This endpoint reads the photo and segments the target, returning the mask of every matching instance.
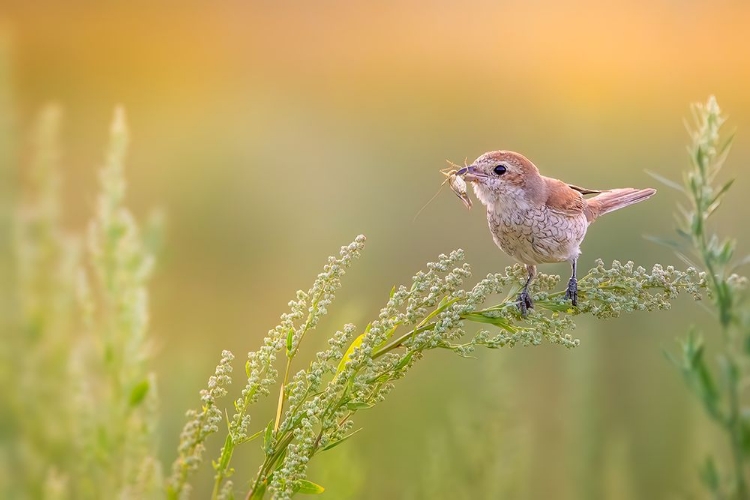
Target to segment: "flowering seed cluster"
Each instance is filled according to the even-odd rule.
[[[402,286],[395,290],[380,314],[354,342],[356,346],[351,351],[343,352],[346,343],[355,331],[353,326],[349,325],[330,340],[330,348],[318,354],[308,370],[299,372],[290,385],[290,407],[280,428],[280,433],[289,432],[294,440],[287,448],[284,460],[272,476],[269,486],[276,499],[290,498],[304,478],[308,462],[315,453],[344,439],[351,431],[353,424],[350,418],[353,413],[382,401],[393,386],[391,382],[402,375],[421,355],[421,350],[430,345],[438,346],[434,336],[453,330],[461,321],[460,315],[453,305],[464,298],[463,279],[471,275],[467,265],[456,266],[464,258],[461,250],[440,256],[438,262],[428,264],[428,270],[414,276],[411,287]],[[413,327],[424,321],[431,313],[435,319],[433,326],[407,341],[413,347],[405,353],[384,353],[378,356],[378,346],[391,339],[399,327]],[[318,391],[323,376],[328,373],[333,374],[322,391]]]
[[[152,347],[148,338],[149,317],[147,287],[156,259],[145,242],[137,221],[125,205],[126,184],[124,175],[125,159],[128,143],[128,131],[123,108],[116,108],[104,165],[100,172],[100,192],[96,201],[96,215],[89,224],[88,243],[90,266],[81,266],[79,276],[85,327],[89,330],[81,343],[83,373],[89,373],[79,381],[78,398],[88,400],[87,415],[78,415],[77,420],[88,423],[76,443],[83,461],[78,468],[86,471],[86,480],[97,478],[91,483],[97,491],[109,491],[112,495],[142,497],[146,487],[152,490],[161,480],[160,463],[155,458],[156,405],[158,400],[155,379],[147,370]],[[118,463],[117,473],[109,471],[107,464]],[[82,485],[84,479],[70,482]]]
[[[220,361],[215,370],[214,374],[209,378],[207,388],[200,391],[202,407],[200,411],[191,409],[187,411],[186,416],[188,420],[181,432],[177,458],[173,464],[171,476],[168,487],[170,498],[187,498],[189,491],[189,486],[186,482],[189,475],[195,471],[201,463],[207,437],[219,430],[219,425],[224,417],[217,405],[217,400],[227,394],[226,386],[231,383],[232,362],[235,356],[229,351],[224,350]]]
[[[750,490],[746,476],[748,431],[747,418],[749,411],[745,390],[748,378],[748,351],[747,333],[750,329],[746,293],[747,279],[732,273],[738,267],[734,257],[737,242],[732,238],[722,237],[711,228],[710,219],[719,207],[733,183],[733,179],[719,183],[718,178],[732,142],[732,137],[722,140],[720,130],[725,120],[715,98],[711,96],[706,103],[696,103],[692,106],[693,122],[686,124],[692,141],[687,150],[692,164],[683,174],[683,187],[669,181],[664,181],[681,191],[687,199],[687,204],[681,204],[677,214],[679,242],[671,244],[683,260],[691,259],[708,272],[701,277],[705,284],[717,324],[714,333],[715,341],[707,344],[702,333],[692,326],[685,338],[679,340],[681,356],[668,355],[682,374],[688,387],[701,403],[707,415],[718,424],[732,450],[731,465],[708,456],[700,472],[704,485],[714,498],[749,498]]]
[[[248,353],[248,381],[242,394],[235,404],[236,409],[235,420],[243,415],[243,409],[257,400],[258,396],[269,394],[269,388],[276,380],[278,373],[273,364],[279,351],[284,347],[287,338],[292,331],[292,348],[295,349],[303,335],[317,325],[321,317],[326,314],[328,305],[332,302],[335,292],[341,285],[340,280],[353,259],[359,256],[364,246],[365,238],[360,235],[349,245],[341,248],[339,259],[331,256],[324,268],[324,272],[318,275],[311,289],[306,293],[302,291],[297,291],[297,300],[289,302],[290,312],[282,315],[280,324],[268,333],[264,340],[264,345],[257,351]],[[303,325],[297,326],[296,323],[305,316],[307,312],[307,318]]]
[[[240,396],[234,403],[235,411],[230,423],[230,438],[222,449],[220,458],[217,462],[216,482],[217,486],[230,474],[229,461],[235,446],[252,438],[248,433],[250,418],[247,408],[261,397],[270,394],[270,389],[277,382],[278,372],[275,363],[279,352],[285,349],[288,359],[293,358],[305,334],[315,328],[328,309],[341,285],[341,278],[354,259],[359,257],[365,243],[365,236],[359,235],[351,244],[341,247],[338,257],[330,257],[322,272],[317,277],[313,285],[307,292],[298,291],[295,300],[289,302],[290,311],[282,315],[280,324],[268,332],[260,349],[249,353],[246,368],[247,381]],[[321,384],[316,379],[321,379],[327,361],[341,355],[340,351],[350,335],[348,328],[333,337],[330,350],[320,353],[309,373],[301,372],[285,387],[281,389],[284,402],[292,394],[296,394],[291,401],[300,401],[304,398],[298,395],[306,392],[308,387],[317,387]],[[275,435],[271,435],[267,447],[270,451],[277,440]]]
[[[606,269],[602,261],[597,259],[596,265],[579,283],[579,293],[584,299],[576,312],[580,314],[589,313],[599,318],[617,317],[624,312],[661,310],[671,308],[670,301],[677,297],[680,292],[686,292],[696,300],[701,300],[701,291],[706,288],[706,274],[691,267],[684,271],[680,271],[671,266],[665,268],[657,263],[649,274],[643,267],[636,267],[633,262],[622,263],[614,261],[611,268]],[[653,292],[659,290],[658,294]]]
[[[683,272],[655,265],[651,273],[633,265],[616,262],[607,270],[600,260],[594,269],[579,281],[579,294],[584,299],[578,309],[573,309],[558,288],[560,276],[539,275],[531,288],[538,308],[525,316],[521,315],[515,303],[515,296],[526,280],[526,271],[520,264],[506,268],[504,273],[490,274],[466,292],[462,284],[470,275],[469,266],[463,262],[463,251],[457,250],[427,265],[427,270],[414,275],[411,285],[395,288],[378,318],[353,340],[334,370],[335,361],[340,358],[346,342],[353,336],[354,327],[349,325],[330,340],[330,349],[319,353],[308,369],[297,373],[289,386],[289,403],[275,443],[287,443],[284,458],[275,470],[268,470],[266,478],[274,498],[286,499],[292,496],[305,476],[308,462],[318,452],[338,443],[349,435],[353,427],[351,418],[356,411],[369,408],[383,400],[392,389],[394,381],[404,376],[405,372],[430,349],[446,348],[466,357],[478,346],[493,348],[520,345],[539,345],[543,340],[570,348],[580,344],[567,332],[575,327],[573,315],[589,312],[599,318],[614,317],[626,311],[666,309],[680,291],[686,291],[698,300],[705,285],[705,276],[693,269]],[[464,328],[466,320],[498,326],[500,333],[481,330],[463,343],[455,343],[467,334]],[[492,297],[504,292],[509,298],[493,306],[481,308]]]
[[[235,413],[229,424],[229,435],[215,464],[215,498],[233,494],[226,478],[232,473],[229,463],[235,446],[262,436],[265,458],[251,487],[250,498],[261,498],[268,492],[275,499],[284,500],[315,485],[306,479],[308,463],[316,454],[338,445],[356,432],[352,418],[357,411],[367,409],[384,400],[400,378],[431,349],[448,349],[467,357],[478,347],[492,348],[537,345],[545,341],[571,348],[580,345],[568,332],[574,328],[574,315],[588,313],[600,318],[616,317],[626,311],[665,309],[682,290],[698,299],[706,284],[706,275],[691,268],[684,272],[655,265],[650,273],[630,262],[606,268],[601,261],[579,281],[579,308],[573,308],[559,289],[560,276],[538,275],[530,289],[537,308],[522,316],[514,300],[528,276],[522,265],[509,266],[502,273],[490,274],[467,291],[463,284],[472,274],[461,249],[442,256],[412,277],[411,283],[394,288],[377,318],[362,330],[348,324],[331,336],[325,349],[318,352],[308,366],[291,375],[290,368],[307,332],[315,328],[341,285],[341,276],[363,247],[365,237],[359,237],[351,244],[342,248],[339,257],[331,257],[309,292],[298,292],[287,313],[281,317],[281,324],[269,332],[259,350],[249,353],[246,369],[248,381],[235,403]],[[193,413],[183,436],[185,457],[178,467],[192,467],[191,458],[202,451],[202,439],[215,430],[221,415],[213,405],[217,395],[211,389],[225,386],[229,371],[218,372],[205,393],[204,413]],[[278,417],[250,437],[248,406],[270,392],[273,385],[279,385]],[[284,351],[288,369],[279,383],[275,362],[280,351]],[[467,323],[480,323],[489,327],[467,336]],[[497,303],[492,301],[498,296],[505,297]],[[220,367],[229,364],[223,359]]]

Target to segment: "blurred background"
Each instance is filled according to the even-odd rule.
[[[683,119],[689,116],[689,104],[715,94],[738,134],[724,176],[738,178],[717,220],[720,233],[737,235],[740,255],[750,250],[744,191],[750,189],[750,95],[749,4],[739,1],[634,1],[558,3],[546,1],[382,2],[57,2],[2,2],[0,27],[10,70],[10,105],[2,111],[12,117],[17,177],[22,178],[29,154],[28,132],[39,108],[51,99],[63,105],[64,225],[79,232],[91,214],[113,106],[125,105],[132,136],[128,165],[128,203],[142,220],[154,206],[167,213],[166,245],[151,289],[152,333],[162,406],[161,457],[171,464],[186,408],[198,405],[198,394],[225,348],[237,353],[236,373],[299,288],[307,289],[329,255],[361,233],[368,237],[367,250],[349,274],[317,341],[346,321],[363,326],[377,314],[393,285],[403,283],[439,253],[463,247],[477,279],[513,263],[492,244],[481,205],[470,212],[446,189],[414,220],[441,183],[446,158],[460,164],[494,148],[525,153],[546,174],[591,188],[659,186],[644,169],[678,180],[688,161]],[[725,453],[727,448],[664,355],[692,323],[712,328],[706,312],[685,297],[667,312],[632,315],[609,321],[579,320],[580,349],[546,346],[479,352],[475,360],[435,351],[403,379],[387,401],[356,420],[364,429],[356,438],[317,459],[309,477],[327,487],[328,498],[506,498],[611,499],[676,498],[699,490],[697,468],[707,452]],[[588,269],[596,259],[682,265],[671,251],[645,240],[642,235],[673,235],[673,212],[679,193],[663,187],[653,200],[607,217],[589,230],[579,266]],[[239,477],[254,475],[257,456],[236,456]],[[567,265],[549,265],[542,272],[568,274]],[[199,481],[211,479],[208,466]]]

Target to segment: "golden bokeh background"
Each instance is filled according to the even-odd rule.
[[[512,263],[491,241],[480,205],[469,213],[445,190],[414,220],[415,214],[437,189],[446,158],[458,163],[492,149],[514,149],[531,158],[545,174],[591,188],[660,186],[643,171],[647,169],[678,180],[687,163],[684,126],[689,104],[715,94],[738,132],[725,176],[738,178],[715,222],[720,232],[738,237],[740,254],[750,250],[747,228],[750,151],[750,3],[739,1],[551,1],[213,2],[57,2],[3,2],[0,24],[11,51],[13,103],[21,171],[30,153],[26,137],[38,109],[50,99],[64,105],[63,154],[66,227],[80,230],[91,213],[112,109],[117,102],[126,106],[133,140],[128,162],[129,204],[142,220],[154,206],[167,213],[166,245],[152,289],[152,331],[162,404],[161,453],[165,464],[171,463],[185,409],[198,404],[198,393],[225,348],[237,353],[236,373],[241,374],[242,359],[276,323],[297,288],[308,288],[327,256],[363,232],[369,245],[351,272],[316,342],[345,321],[364,326],[386,301],[392,285],[405,282],[436,254],[462,247],[478,278]],[[387,401],[357,418],[364,431],[315,462],[310,477],[328,488],[327,498],[401,498],[640,499],[675,498],[700,490],[697,469],[707,452],[727,453],[726,445],[663,354],[694,323],[712,330],[707,311],[684,298],[672,310],[598,322],[583,317],[575,334],[583,342],[577,350],[547,346],[480,352],[474,360],[434,351],[402,381]],[[663,187],[653,200],[597,221],[585,241],[580,268],[591,267],[596,258],[681,265],[673,253],[642,238],[645,234],[671,236],[677,192]],[[237,480],[250,479],[256,468],[252,452],[237,462]],[[264,425],[274,401],[259,407],[257,425]],[[543,272],[568,273],[566,265],[552,266]]]

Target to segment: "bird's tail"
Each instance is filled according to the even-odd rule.
[[[645,200],[656,194],[656,190],[651,188],[644,189],[622,188],[605,191],[594,197],[586,200],[586,214],[590,223],[600,216],[605,214]]]

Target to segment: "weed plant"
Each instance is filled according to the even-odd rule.
[[[115,114],[94,216],[85,237],[67,234],[61,227],[57,143],[60,113],[55,107],[42,112],[28,193],[15,224],[16,260],[15,292],[22,314],[4,344],[2,375],[8,403],[1,416],[17,432],[3,436],[0,459],[5,475],[0,493],[6,498],[188,498],[194,472],[205,463],[206,442],[214,438],[224,444],[210,463],[215,475],[211,498],[287,499],[299,493],[320,494],[325,488],[307,477],[309,461],[357,436],[355,417],[381,403],[416,363],[437,349],[469,357],[477,348],[500,349],[549,343],[572,349],[580,344],[571,334],[579,314],[601,319],[616,318],[627,312],[665,310],[681,292],[698,300],[707,289],[726,342],[720,360],[724,383],[719,385],[703,355],[701,339],[693,333],[685,341],[679,366],[711,415],[725,428],[735,451],[734,475],[720,475],[712,459],[703,470],[706,482],[719,499],[725,490],[738,498],[746,498],[747,486],[743,475],[749,427],[739,402],[743,368],[740,358],[748,351],[747,318],[735,291],[744,281],[729,272],[733,245],[708,236],[705,222],[729,187],[710,188],[724,154],[717,146],[719,112],[714,101],[699,109],[693,152],[696,168],[687,175],[685,191],[695,205],[684,211],[683,237],[697,250],[697,260],[684,271],[659,265],[647,270],[631,262],[606,265],[600,261],[579,279],[579,306],[575,309],[564,299],[559,276],[540,275],[531,287],[536,309],[522,317],[514,301],[526,278],[522,265],[510,266],[467,287],[472,272],[460,249],[437,257],[407,283],[393,288],[378,316],[365,325],[344,324],[336,333],[315,331],[331,307],[346,272],[364,250],[365,236],[358,236],[328,260],[308,291],[298,291],[278,323],[246,358],[242,376],[234,375],[235,354],[225,350],[195,409],[188,412],[171,472],[164,479],[156,457],[158,394],[148,365],[152,354],[148,332],[148,284],[154,264],[154,250],[125,204],[124,161],[128,135],[122,110]],[[260,446],[264,455],[256,470],[235,470],[232,460],[250,446]],[[310,363],[299,361],[313,334],[327,337],[327,347],[314,355]],[[251,411],[261,398],[274,398],[276,411],[266,415]],[[242,380],[240,389],[229,399],[230,383]],[[145,233],[151,234],[159,224],[147,224]]]
[[[731,146],[732,137],[721,139],[720,129],[725,120],[715,99],[711,96],[706,103],[693,105],[693,122],[686,124],[692,142],[688,148],[690,168],[685,171],[682,184],[655,176],[684,195],[687,203],[679,205],[677,215],[679,242],[664,242],[674,248],[680,258],[689,265],[705,270],[711,314],[718,324],[715,336],[721,341],[714,363],[708,355],[703,336],[696,328],[691,328],[685,338],[680,341],[681,356],[668,355],[682,373],[692,393],[700,400],[707,415],[717,423],[726,436],[731,452],[731,465],[720,468],[711,454],[707,457],[701,469],[701,479],[715,499],[750,499],[747,472],[747,464],[750,457],[750,408],[743,400],[743,393],[749,380],[748,365],[750,350],[750,314],[746,305],[746,279],[733,272],[738,266],[749,261],[748,257],[736,262],[734,258],[735,240],[721,237],[712,231],[708,223],[719,207],[733,183],[733,179],[719,184],[717,179]]]

